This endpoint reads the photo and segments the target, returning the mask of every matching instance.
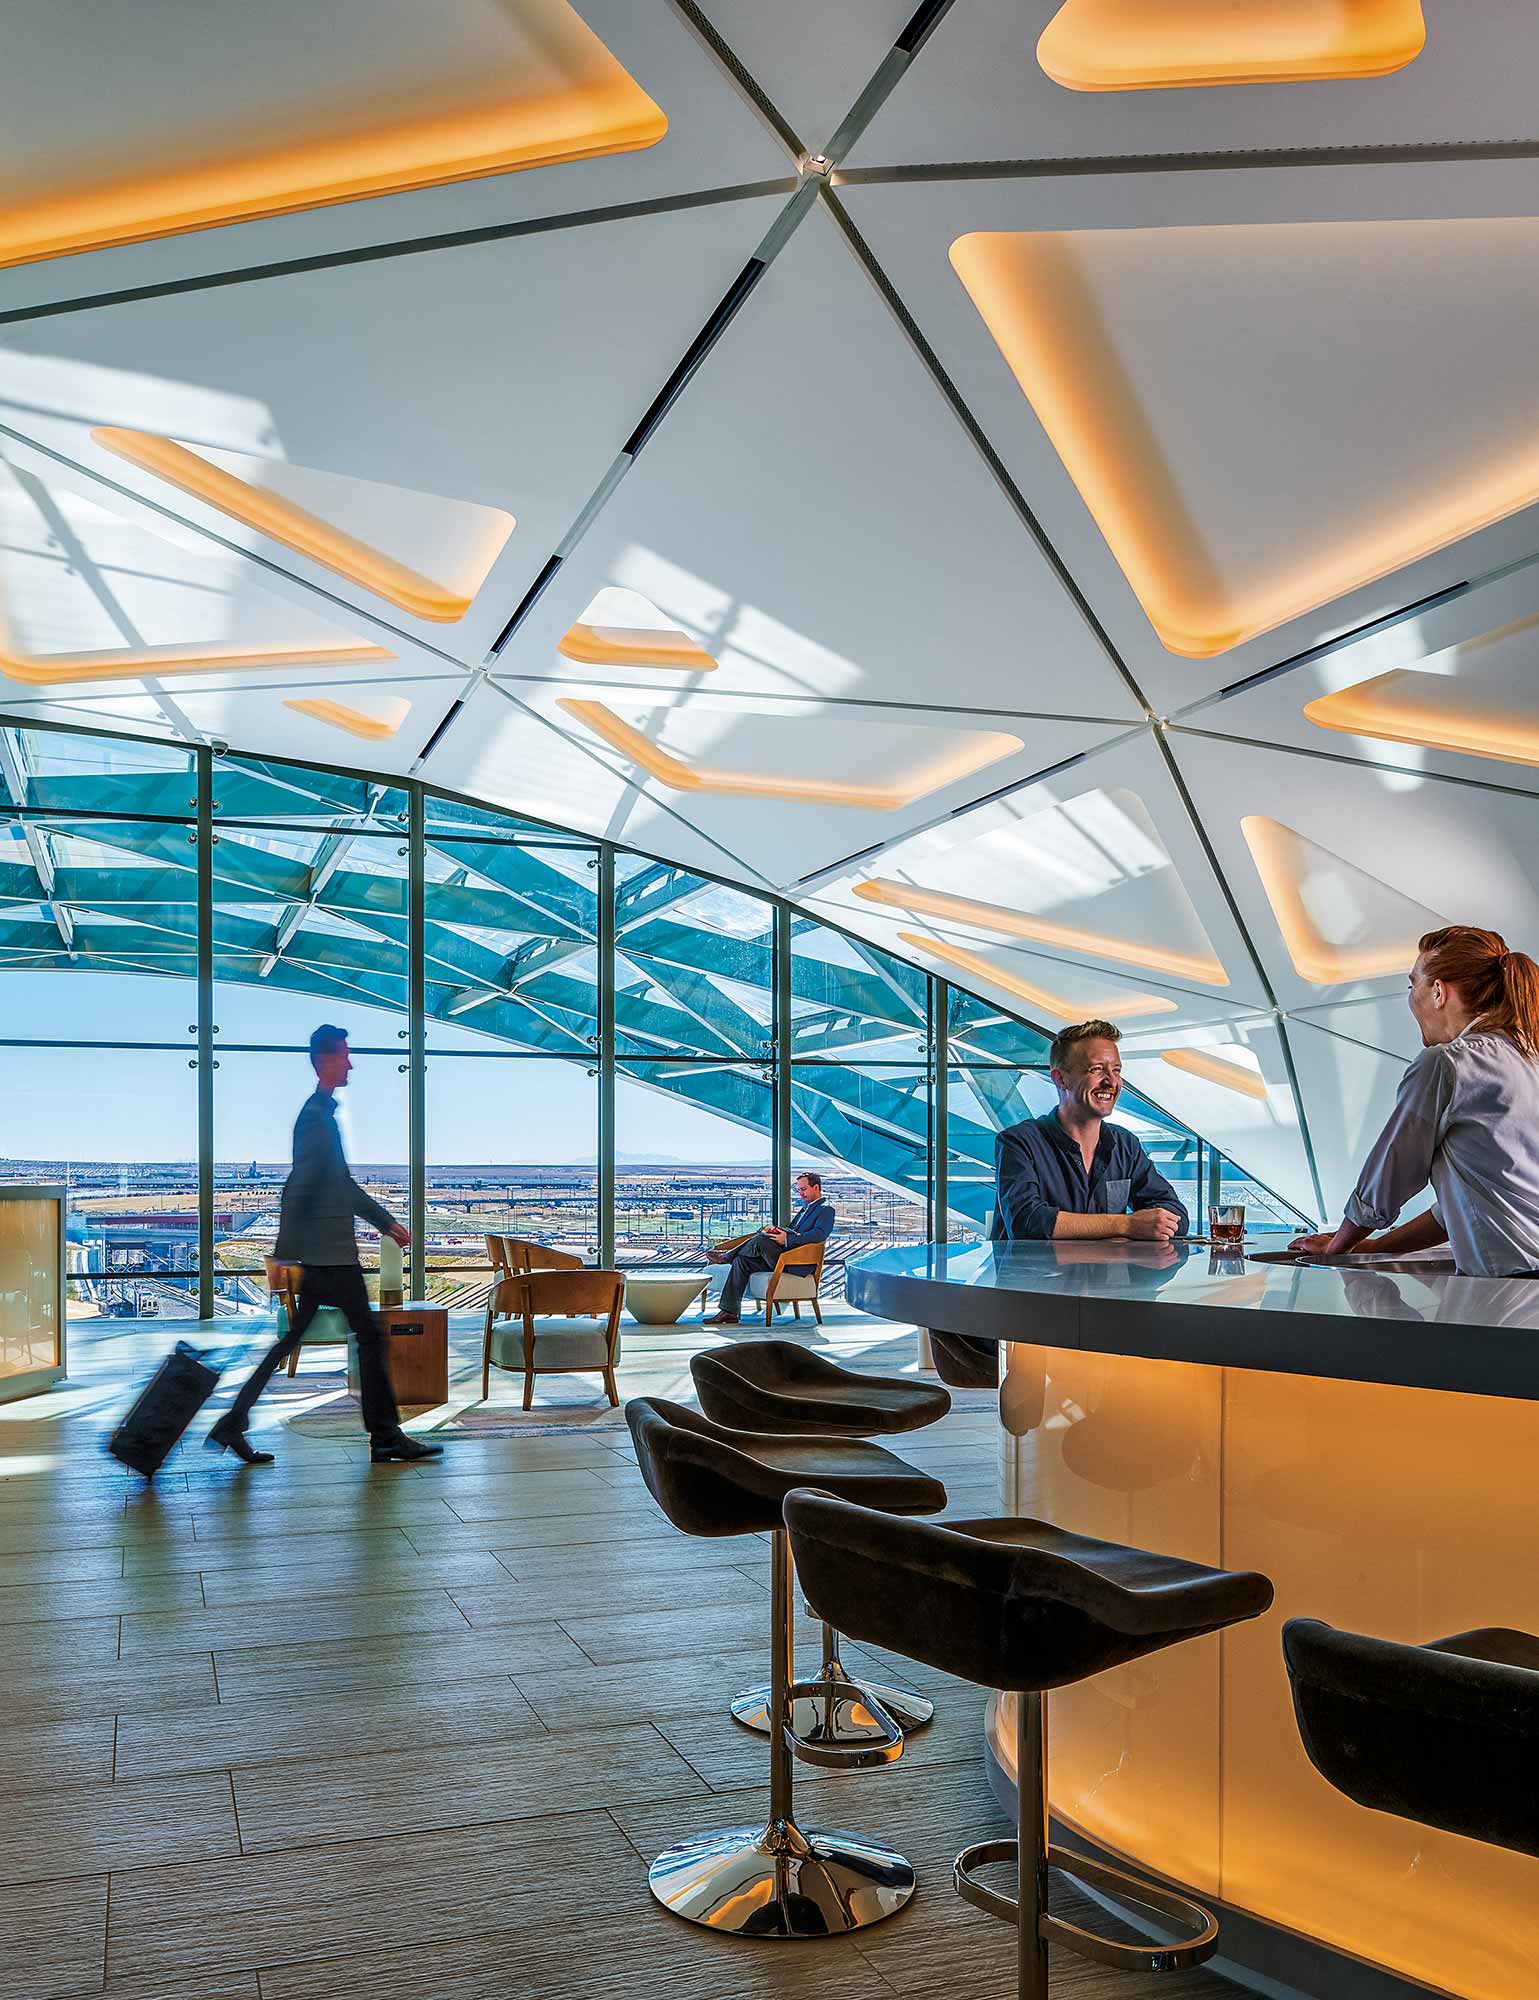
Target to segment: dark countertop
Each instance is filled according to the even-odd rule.
[[[1272,1262],[1210,1251],[1207,1246],[1071,1241],[1060,1243],[921,1244],[871,1253],[848,1264],[846,1287],[851,1302],[869,1313],[976,1338],[1539,1401],[1539,1278],[1484,1279],[1458,1276],[1442,1260],[1417,1258],[1363,1265]]]

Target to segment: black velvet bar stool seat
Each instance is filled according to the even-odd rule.
[[[941,1420],[952,1407],[947,1389],[903,1378],[861,1373],[836,1365],[795,1342],[767,1338],[694,1355],[690,1367],[701,1408],[714,1423],[740,1430],[798,1435],[887,1436],[918,1430]],[[821,1667],[810,1685],[817,1692],[793,1700],[791,1726],[799,1756],[816,1763],[822,1747],[863,1743],[890,1721],[906,1736],[933,1718],[933,1702],[915,1690],[848,1674],[840,1659],[837,1631],[824,1620]],[[771,1710],[767,1685],[745,1688],[731,1702],[733,1717],[746,1727],[767,1732]]]
[[[1187,1968],[1213,1955],[1218,1927],[1208,1912],[1187,1898],[1113,1867],[1050,1848],[1047,1827],[1047,1756],[1043,1692],[1263,1613],[1272,1601],[1272,1585],[1260,1574],[1217,1570],[1181,1559],[1083,1537],[1038,1521],[1018,1518],[965,1520],[940,1525],[896,1519],[827,1493],[803,1491],[788,1496],[784,1512],[801,1584],[813,1608],[855,1638],[899,1651],[979,1685],[1017,1694],[1018,1840],[979,1842],[956,1857],[955,1888],[969,1901],[1017,1926],[1020,2000],[1047,2000],[1049,1940],[1114,1966],[1152,1971]],[[1049,1868],[1058,1867],[1115,1898],[1148,1908],[1190,1932],[1182,1943],[1134,1945],[1104,1939],[1050,1914],[1047,1897]],[[975,1875],[984,1864],[1009,1859],[1016,1862],[1018,1895],[1013,1899],[987,1887]]]
[[[846,1831],[797,1826],[792,1805],[792,1571],[781,1508],[787,1493],[811,1480],[877,1511],[933,1512],[946,1504],[944,1486],[881,1447],[850,1438],[789,1437],[724,1429],[680,1404],[643,1397],[626,1404],[626,1415],[646,1485],[672,1524],[686,1534],[713,1538],[769,1532],[772,1536],[771,1657],[770,1805],[767,1823],[716,1830],[679,1843],[658,1857],[648,1874],[653,1895],[688,1920],[731,1934],[767,1938],[823,1937],[863,1928],[897,1911],[914,1892],[913,1868],[894,1850]],[[873,1745],[826,1753],[821,1761],[853,1765],[890,1760],[902,1751],[902,1735],[894,1730]]]
[[[1509,1628],[1479,1628],[1423,1645],[1398,1643],[1340,1630],[1316,1620],[1293,1619],[1283,1627],[1283,1647],[1303,1746],[1319,1774],[1357,1804],[1491,1844],[1539,1856],[1539,1637]]]

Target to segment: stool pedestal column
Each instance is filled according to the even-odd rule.
[[[798,1827],[793,1815],[791,1709],[793,1629],[792,1567],[787,1534],[780,1528],[772,1540],[770,1713],[779,1723],[770,1732],[770,1793],[768,1822],[761,1827],[735,1827],[701,1835],[665,1851],[653,1864],[648,1879],[654,1896],[677,1915],[717,1931],[762,1938],[827,1937],[863,1928],[892,1914],[911,1898],[916,1881],[910,1864],[894,1850],[846,1831]]]

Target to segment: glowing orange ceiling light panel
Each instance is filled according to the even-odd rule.
[[[1409,973],[1420,937],[1448,920],[1283,824],[1267,817],[1249,816],[1240,824],[1292,963],[1302,977],[1316,985],[1331,985]]]
[[[558,643],[558,652],[569,660],[589,666],[609,666],[708,672],[717,670],[718,661],[677,628],[660,629],[634,628],[578,622],[573,625]]]
[[[1180,1048],[1161,1052],[1161,1059],[1172,1067],[1243,1096],[1264,1103],[1269,1101],[1268,1087],[1260,1074],[1241,1065],[1196,1048]]]
[[[1463,437],[1403,423],[1411,350],[1375,370],[1331,367],[1330,357],[1410,319],[1434,330],[1417,360],[1441,368],[1448,360],[1443,334],[1463,314],[1480,271],[1511,271],[1532,254],[1536,224],[1527,218],[1267,224],[963,235],[951,245],[950,261],[1166,650],[1206,660],[1391,574],[1539,501],[1539,456],[1526,431],[1499,422],[1500,394],[1482,426],[1473,391]],[[1466,374],[1482,382],[1515,362],[1497,316],[1492,335],[1463,358]],[[1311,442],[1315,462],[1268,481],[1258,468],[1276,458],[1276,437],[1289,427]],[[1319,508],[1320,490],[1332,490],[1333,510]]]
[[[420,618],[432,622],[455,622],[468,610],[471,598],[415,571],[274,492],[251,485],[170,438],[113,427],[98,427],[91,432],[92,441],[201,501]]]
[[[323,698],[284,699],[285,707],[364,740],[375,741],[388,740],[396,736],[410,711],[411,702],[401,697],[380,705],[379,713],[366,713],[346,704]]]
[[[1539,707],[1447,675],[1397,669],[1306,704],[1303,713],[1311,723],[1331,731],[1449,751],[1509,763],[1539,767]]]
[[[1377,77],[1402,69],[1422,52],[1426,33],[1420,0],[1241,0],[1081,0],[1066,0],[1037,42],[1038,64],[1056,83],[1079,91],[1109,91]]]
[[[156,49],[154,9],[130,41],[131,58],[111,65],[95,107],[88,102],[74,131],[58,117],[56,145],[33,144],[13,162],[0,146],[0,265],[16,264],[367,197],[651,147],[667,133],[667,118],[565,0],[515,0],[460,15],[450,27],[439,10],[392,10],[393,20],[338,0],[321,15],[293,0],[270,0],[242,26],[236,79],[184,48]],[[368,40],[368,61],[349,59],[354,40]],[[161,32],[177,32],[173,12]]]
[[[664,786],[676,791],[744,796],[881,811],[895,811],[1022,748],[1018,738],[992,733],[965,743],[946,756],[939,757],[904,786],[852,785],[834,781],[733,771],[690,765],[666,751],[599,701],[563,698],[556,704]]]
[[[941,940],[916,934],[898,933],[901,944],[945,962],[975,978],[1010,993],[1026,1002],[1041,1016],[1066,1024],[1103,1016],[1119,1021],[1176,1011],[1176,1002],[1163,997],[1137,992],[1125,992],[1092,1001],[1070,1000],[997,967],[989,959]]]
[[[881,877],[854,885],[851,893],[864,901],[969,924],[1007,936],[1019,937],[1077,953],[1085,953],[1219,987],[1229,985],[1228,975],[1218,960],[1144,946],[1057,924],[1003,906],[917,887]]]
[[[287,667],[393,662],[395,655],[380,647],[361,642],[286,648],[244,649],[237,647],[192,645],[46,655],[13,654],[0,643],[0,673],[11,680],[34,686],[55,686],[146,677],[160,678],[198,673],[277,669]]]

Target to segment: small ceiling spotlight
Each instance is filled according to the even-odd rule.
[[[827,180],[834,170],[835,162],[828,154],[817,153],[805,157],[802,163],[802,172]]]

